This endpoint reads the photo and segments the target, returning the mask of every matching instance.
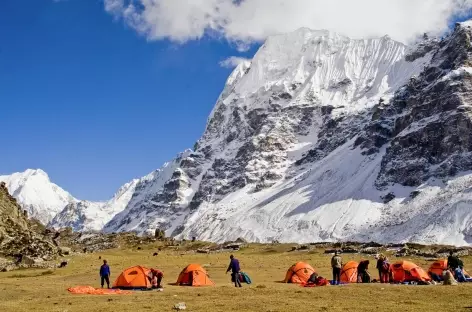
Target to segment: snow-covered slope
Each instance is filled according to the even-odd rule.
[[[472,244],[472,62],[471,25],[459,23],[453,32],[442,40],[425,40],[410,48],[387,37],[365,40],[353,40],[335,33],[305,29],[269,38],[250,62],[243,62],[231,74],[209,118],[205,131],[193,150],[184,152],[158,170],[135,182],[111,213],[102,213],[106,204],[81,202],[71,205],[55,218],[58,223],[80,229],[99,228],[109,218],[104,230],[108,232],[123,231],[152,232],[157,228],[164,229],[167,235],[216,241],[232,240],[241,237],[254,241],[304,242],[350,240],[389,242],[415,241],[425,243]]]
[[[267,221],[258,225],[244,220],[255,216],[247,212],[256,202],[254,197],[279,192],[278,185],[294,174],[293,167],[307,151],[323,142],[329,134],[328,130],[337,124],[345,123],[350,125],[340,132],[342,136],[338,141],[347,140],[355,135],[367,121],[367,111],[378,103],[381,97],[388,98],[413,75],[418,74],[429,61],[432,54],[427,54],[409,62],[405,60],[407,47],[386,37],[366,40],[353,40],[331,32],[300,29],[292,33],[271,37],[260,49],[251,62],[244,62],[237,67],[228,79],[225,87],[208,121],[207,127],[194,152],[187,152],[165,166],[156,177],[152,176],[145,179],[147,184],[153,185],[153,190],[143,187],[143,192],[133,197],[128,208],[114,218],[106,227],[107,231],[137,230],[141,232],[159,227],[165,228],[168,234],[196,235],[206,239],[224,240],[238,231],[237,224],[242,223],[259,227],[258,231],[265,232],[267,224],[277,227],[275,223]],[[343,142],[334,141],[324,144],[323,153],[328,154]],[[232,220],[233,225],[223,223],[229,211],[242,215]],[[245,209],[226,205],[231,198],[244,204]],[[253,235],[248,233],[248,237],[262,241],[273,235]],[[226,228],[225,232],[214,232],[214,226]],[[209,218],[208,214],[213,216],[222,215],[216,219]],[[187,220],[182,225],[182,218],[186,216]]]
[[[70,227],[76,231],[101,231],[106,224],[117,214],[124,210],[127,206],[134,192],[139,180],[133,180],[120,188],[120,189],[111,200],[104,202],[79,201],[68,204],[61,212],[59,212],[49,224],[49,225],[55,228],[59,228]]]
[[[55,184],[51,182],[47,174],[43,171],[39,169],[35,170],[30,170],[20,173],[16,173],[6,176],[0,176],[0,181],[5,182],[8,189],[14,198],[15,197],[23,208],[28,211],[29,216],[34,217],[46,225],[59,212],[67,205],[77,201],[74,197]]]
[[[126,209],[119,213],[105,226],[104,230],[108,232],[127,231],[133,231],[144,232],[149,231],[153,232],[156,228],[165,227],[169,231],[173,231],[175,226],[181,224],[188,213],[188,198],[194,193],[191,188],[188,178],[179,167],[183,158],[187,157],[191,153],[187,151],[178,156],[174,161],[167,163],[159,170],[153,172],[139,180],[136,184],[133,196],[129,201]]]
[[[464,245],[472,243],[472,199],[469,190],[472,186],[472,164],[469,154],[472,149],[469,138],[472,129],[470,49],[471,30],[468,24],[461,24],[445,40],[427,40],[409,48],[387,37],[365,40],[353,40],[331,32],[302,29],[292,33],[269,38],[251,61],[240,64],[231,75],[210,116],[205,132],[193,151],[179,157],[164,169],[167,177],[158,183],[157,200],[153,202],[151,193],[134,198],[133,209],[126,209],[107,225],[107,231],[137,230],[143,232],[160,226],[170,235],[220,241],[243,237],[253,241],[295,241],[374,240],[384,242],[410,241]]]
[[[78,200],[58,186],[50,181],[49,176],[42,170],[39,169],[35,170],[29,169],[24,172],[4,176],[0,176],[0,181],[4,182],[14,198],[16,198],[21,207],[28,211],[29,216],[37,219],[44,224],[56,228],[71,227],[77,231],[99,231],[117,214],[125,209],[134,193],[139,180],[137,179],[130,182],[121,187],[115,195],[109,201],[103,202],[94,202]]]

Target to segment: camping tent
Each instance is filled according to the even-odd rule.
[[[391,267],[393,282],[400,283],[414,281],[430,281],[431,279],[427,273],[423,269],[417,265],[411,262],[407,261],[401,261],[395,263],[391,265]]]
[[[184,268],[181,272],[176,283],[177,285],[186,286],[211,286],[216,285],[209,277],[205,269],[203,269],[200,265],[196,264],[191,264]]]
[[[448,269],[448,263],[447,259],[440,259],[436,261],[429,267],[428,273],[432,273],[436,274],[441,277],[442,277],[443,271]],[[465,270],[464,271],[464,275],[469,276],[470,276]]]
[[[150,279],[149,280],[150,269],[145,267],[139,266],[135,266],[126,269],[120,274],[113,284],[113,288],[124,289],[149,289],[152,287]]]
[[[358,273],[357,268],[359,264],[359,263],[354,261],[350,261],[345,264],[342,269],[341,274],[341,282],[346,283],[356,283],[357,281],[357,275]]]
[[[309,264],[302,262],[298,262],[290,267],[287,272],[285,278],[283,282],[288,283],[305,284],[313,273],[315,273],[315,271]]]
[[[430,267],[427,273],[432,273],[436,274],[441,277],[442,277],[443,271],[446,270],[447,270],[447,259],[442,259],[435,261]]]

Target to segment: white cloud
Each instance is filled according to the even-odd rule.
[[[232,56],[224,60],[219,63],[221,67],[228,68],[232,68],[236,67],[240,64],[247,61],[251,61],[250,60],[240,57]]]
[[[356,38],[388,35],[397,40],[406,42],[425,32],[439,34],[447,30],[448,22],[455,16],[464,14],[472,8],[472,0],[237,0],[105,0],[105,10],[116,16],[123,18],[125,22],[150,40],[168,39],[179,42],[198,39],[207,34],[224,38],[235,43],[238,48],[244,50],[250,42],[261,41],[270,35],[292,31],[301,27],[332,30]]]

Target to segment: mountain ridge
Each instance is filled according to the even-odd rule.
[[[205,131],[192,150],[185,151],[159,169],[131,183],[123,199],[107,207],[76,200],[50,225],[71,226],[77,230],[101,228],[106,232],[129,231],[152,234],[157,227],[172,236],[216,241],[233,240],[240,237],[253,241],[305,242],[355,240],[359,241],[443,243],[465,245],[472,243],[472,220],[467,212],[471,199],[466,191],[472,187],[472,177],[467,174],[472,167],[466,156],[472,149],[467,142],[471,116],[469,110],[471,84],[470,25],[463,22],[444,40],[427,39],[410,48],[387,37],[353,40],[332,32],[303,29],[287,34],[270,37],[251,60],[238,65],[231,74],[209,117]],[[436,126],[440,126],[447,135],[433,134]],[[419,177],[425,170],[433,172]]]

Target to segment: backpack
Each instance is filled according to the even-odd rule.
[[[382,264],[382,271],[385,272],[389,272],[390,270],[390,264],[386,261],[385,260]]]
[[[251,284],[252,282],[250,278],[246,273],[242,272],[240,272],[240,276],[242,280],[241,281],[246,283],[247,284]]]
[[[319,276],[316,281],[315,285],[318,286],[325,286],[330,285],[330,282],[326,279],[322,277]]]

